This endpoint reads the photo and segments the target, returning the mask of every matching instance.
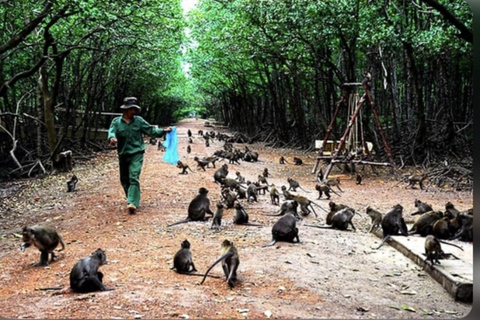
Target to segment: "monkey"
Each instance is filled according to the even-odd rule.
[[[208,147],[210,146],[209,139],[206,139],[205,142],[205,146]]]
[[[416,234],[420,234],[421,236],[425,236],[433,233],[433,226],[435,222],[443,217],[443,212],[439,211],[430,211],[421,215],[414,223],[410,230],[408,231],[409,235]]]
[[[421,190],[423,190],[423,182],[427,177],[427,175],[425,174],[423,175],[411,175],[407,178],[408,182],[407,186],[404,188],[412,187],[410,188],[415,189],[415,185],[418,183],[420,187]]]
[[[258,153],[254,151],[247,151],[244,156],[244,160],[248,162],[257,162],[258,160]]]
[[[186,150],[189,155],[191,153],[191,149],[190,145],[187,145],[187,146]]]
[[[35,225],[30,227],[26,226],[22,228],[22,237],[23,243],[20,247],[20,251],[24,252],[26,247],[27,248],[33,244],[41,253],[40,257],[40,261],[33,266],[48,266],[48,256],[50,252],[52,262],[56,257],[53,250],[58,246],[59,242],[63,247],[58,251],[63,251],[65,248],[65,244],[62,238],[55,229],[49,226]]]
[[[188,138],[188,141],[191,145],[193,143],[193,139],[192,138]]]
[[[271,203],[274,205],[279,205],[279,202],[280,194],[274,184],[271,184],[270,187],[270,193]]]
[[[296,192],[296,188],[299,188],[304,191],[308,193],[310,193],[311,192],[307,191],[301,187],[297,181],[289,177],[288,176],[287,180],[289,184],[289,186],[288,191],[293,190],[291,191]]]
[[[208,168],[208,164],[212,162],[213,168],[216,168],[215,162],[218,160],[218,157],[214,156],[209,156],[211,157],[205,157],[201,159],[207,162],[208,162],[207,166]]]
[[[281,156],[279,159],[279,164],[281,164],[290,163],[283,157],[285,156]]]
[[[214,262],[207,270],[203,279],[199,284],[203,284],[207,276],[210,271],[218,262],[222,261],[222,266],[227,283],[230,288],[233,288],[237,279],[237,270],[240,263],[238,252],[232,241],[227,240],[222,241],[222,249],[223,253],[221,257]]]
[[[236,172],[236,176],[235,180],[236,180],[240,183],[245,183],[245,178],[242,176],[241,175],[239,171]]]
[[[162,152],[166,151],[166,148],[161,141],[158,141],[157,150],[162,151]]]
[[[378,211],[373,209],[369,206],[366,208],[366,212],[369,217],[370,215],[371,221],[371,226],[368,232],[369,233],[373,232],[372,231],[377,229],[381,227],[381,224],[383,216],[381,212]]]
[[[149,142],[150,142],[151,145],[156,145],[157,143],[157,139],[155,138],[150,138]]]
[[[300,243],[298,232],[299,231],[296,225],[296,219],[291,213],[287,213],[276,222],[272,227],[272,242],[268,244],[263,245],[262,247],[272,246],[276,244],[277,241],[281,241],[293,243]]]
[[[214,181],[219,184],[222,184],[222,180],[226,179],[226,178],[228,174],[228,166],[227,164],[223,164],[219,169],[215,171],[214,176]],[[234,179],[233,181],[235,181]]]
[[[182,169],[182,172],[178,173],[181,174],[188,174],[188,173],[187,169],[191,171],[192,172],[193,172],[188,165],[181,163],[183,162],[179,160],[177,163],[176,167]]]
[[[318,172],[316,177],[317,181],[317,182],[322,183],[323,183],[323,179],[324,177],[322,169],[320,168],[319,172]]]
[[[403,236],[408,236],[407,226],[404,219],[402,215],[403,211],[403,207],[399,204],[398,204],[393,207],[393,209],[387,212],[382,220],[382,225],[383,237],[380,244],[376,249],[378,250],[385,242],[389,240],[392,235],[397,235],[399,230]]]
[[[456,234],[450,239],[452,240],[459,239],[463,241],[473,242],[473,215],[468,214],[470,210],[466,213],[462,213],[457,216],[457,218],[455,218],[458,222],[460,226],[460,230],[458,230]]]
[[[220,180],[220,185],[225,188],[230,188],[228,189],[233,190],[238,186],[242,186],[239,182],[233,179],[229,178],[224,178]]]
[[[356,229],[352,222],[352,219],[355,214],[357,214],[354,209],[347,207],[348,208],[341,209],[341,210],[334,213],[331,219],[331,227],[321,226],[315,225],[305,224],[305,226],[314,227],[325,229],[331,229],[346,230],[348,229],[348,225],[352,225],[351,226],[355,232],[357,230]]]
[[[229,191],[228,187],[224,192],[222,192],[223,199],[226,205],[226,208],[233,208],[236,200],[237,200],[237,196]]]
[[[200,168],[204,170],[205,171],[206,171],[205,167],[208,167],[208,164],[209,162],[199,159],[196,155],[193,160],[197,162],[197,169]]]
[[[298,206],[298,202],[294,200],[288,200],[284,202],[283,202],[281,206],[279,211],[276,212],[276,214],[264,214],[267,216],[282,216],[288,213],[292,214],[298,220],[302,220],[302,218],[298,215],[297,210]]]
[[[248,213],[244,210],[243,206],[239,203],[238,202],[235,206],[235,213],[233,219],[233,223],[236,224],[252,226],[263,226],[259,224],[253,224],[248,222],[249,218],[249,217]]]
[[[449,239],[451,235],[450,230],[450,219],[446,216],[444,216],[444,217],[436,221],[433,225],[432,229],[432,233],[436,238],[441,239]]]
[[[339,190],[340,192],[344,192],[343,191],[340,187],[340,181],[337,177],[336,179],[331,179],[327,180],[326,184],[331,188],[334,186],[336,186]]]
[[[77,179],[76,175],[72,175],[71,179],[67,182],[67,192],[72,192],[76,191],[76,185],[78,181],[78,177]]]
[[[457,217],[459,213],[459,209],[458,211],[451,202],[447,202],[445,206],[445,216],[448,216],[449,219],[452,219]]]
[[[221,202],[217,202],[216,206],[217,208],[212,220],[211,229],[215,226],[218,229],[216,230],[220,230],[221,226],[221,221],[223,217],[224,207],[222,203]]]
[[[325,211],[326,211],[323,207],[305,197],[298,195],[294,195],[290,193],[289,192],[284,185],[283,187],[282,185],[282,190],[284,194],[286,200],[293,200],[297,201],[300,206],[301,210],[301,212],[305,215],[309,215],[312,210],[315,215],[315,217],[319,217],[318,216],[316,212],[313,207],[313,203],[314,204],[321,209]]]
[[[190,129],[188,129],[187,132],[188,137],[191,138],[192,137],[192,133]]]
[[[238,186],[235,186],[235,190],[237,194],[237,199],[244,199],[248,198],[246,196],[246,191],[243,189],[242,189],[240,185],[236,185]]]
[[[252,183],[249,181],[247,181],[247,188],[246,192],[247,196],[247,202],[251,202],[250,199],[253,198],[253,201],[258,202],[257,195],[257,189],[256,185]]]
[[[303,160],[302,159],[298,157],[294,157],[293,159],[294,165],[301,165],[303,164]]]
[[[198,130],[198,135],[203,136],[203,130]]]
[[[166,226],[168,227],[193,221],[207,221],[209,217],[206,217],[206,213],[207,213],[213,216],[214,213],[210,210],[210,201],[207,197],[208,191],[205,187],[200,187],[198,193],[198,194],[190,203],[188,207],[188,217],[185,219]]]
[[[328,213],[326,219],[326,223],[327,225],[331,225],[332,223],[332,218],[335,213],[346,208],[350,208],[346,205],[341,204],[337,204],[334,202],[330,201],[329,204],[330,211]]]
[[[184,274],[193,272],[197,270],[194,265],[190,248],[190,243],[188,240],[184,240],[181,244],[181,249],[175,254],[174,258],[173,265],[170,270],[176,269],[178,273]]]
[[[257,190],[257,195],[261,194],[260,193],[264,195],[266,192],[267,190],[269,193],[268,185],[260,185],[260,183],[258,182],[254,182],[255,185]]]
[[[103,283],[103,273],[98,271],[100,266],[107,264],[107,258],[105,253],[102,249],[98,249],[88,257],[80,259],[73,267],[70,273],[70,287],[73,292],[81,293],[85,293],[99,291],[106,291],[115,290],[112,288],[107,288]]]
[[[426,212],[433,211],[432,207],[428,204],[417,199],[414,202],[415,206],[417,209],[417,211],[413,213],[411,213],[412,216],[422,214]]]
[[[323,193],[325,193],[328,201],[331,197],[330,192],[337,194],[335,195],[342,196],[336,192],[331,188],[327,185],[322,183],[323,184],[319,184],[317,183],[315,187],[315,188],[319,193],[317,200],[320,200],[322,196]]]
[[[357,185],[361,185],[362,183],[362,175],[358,173],[356,173],[356,183]]]
[[[437,238],[433,235],[428,235],[425,239],[425,254],[426,258],[424,261],[430,260],[431,265],[431,269],[435,263],[440,264],[441,264],[439,260],[439,259],[444,253],[441,247],[441,243],[453,246],[458,248],[463,251],[463,248],[454,244],[442,241]]]
[[[270,175],[269,171],[268,173],[268,168],[264,168],[264,170],[262,174],[265,178],[268,178]]]
[[[269,185],[267,179],[266,181],[266,177],[262,175],[258,175],[258,180],[256,180],[260,183],[268,185],[267,186]]]

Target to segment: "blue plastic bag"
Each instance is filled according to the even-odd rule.
[[[178,140],[175,126],[173,126],[171,131],[166,133],[166,139],[167,140],[162,143],[166,148],[166,150],[163,157],[163,161],[172,164],[176,165],[177,163],[180,159],[178,151]]]

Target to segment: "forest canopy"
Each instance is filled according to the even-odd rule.
[[[180,1],[154,0],[52,0],[48,1],[6,0],[0,2],[0,133],[1,177],[22,176],[40,164],[47,168],[55,165],[59,153],[70,148],[84,155],[102,147],[97,133],[106,128],[126,96],[137,96],[142,107],[142,116],[152,124],[167,125],[193,113],[223,121],[232,129],[275,147],[288,146],[312,150],[315,141],[324,137],[342,94],[343,83],[360,83],[367,72],[371,75],[373,93],[381,124],[396,160],[411,164],[431,165],[451,157],[458,159],[473,157],[473,88],[472,11],[465,0],[405,0],[382,1],[358,0],[313,1],[297,0],[198,0],[196,8],[184,14]],[[362,119],[367,141],[373,141],[379,157],[385,158],[370,109],[366,107]],[[331,138],[339,140],[348,122],[348,108],[342,105],[336,118]],[[355,89],[362,96],[362,88]]]

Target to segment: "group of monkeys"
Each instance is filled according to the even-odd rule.
[[[262,247],[273,246],[278,241],[300,243],[297,221],[304,220],[298,213],[299,208],[302,216],[307,216],[312,212],[318,217],[312,205],[316,206],[327,212],[326,221],[327,226],[303,224],[308,227],[325,228],[347,230],[350,225],[355,230],[352,220],[357,212],[351,207],[329,201],[329,211],[306,197],[294,193],[298,187],[306,192],[295,179],[287,178],[289,189],[284,185],[280,188],[285,201],[280,205],[280,192],[275,185],[267,182],[269,176],[268,167],[258,176],[258,182],[246,181],[237,170],[235,179],[228,178],[228,164],[223,164],[213,175],[214,181],[221,186],[221,201],[217,201],[215,213],[210,208],[210,201],[207,196],[209,191],[203,187],[199,188],[197,196],[190,202],[186,219],[167,225],[167,227],[193,221],[207,221],[211,217],[211,227],[220,231],[225,208],[234,208],[233,224],[256,226],[263,225],[249,222],[249,215],[238,200],[245,198],[247,202],[258,201],[257,196],[269,192],[272,204],[281,206],[277,213],[266,216],[281,216],[272,226],[272,241]],[[439,239],[473,241],[473,208],[461,213],[449,202],[445,206],[445,212],[434,211],[431,206],[419,200],[415,200],[416,211],[411,215],[421,215],[408,231],[403,216],[403,208],[399,203],[384,215],[368,206],[366,212],[373,222],[368,233],[381,226],[383,233],[383,237],[377,249],[381,247],[391,236],[401,234],[405,236],[416,234],[426,236],[425,245],[425,261],[429,260],[433,266],[443,254],[440,243],[448,244],[464,249]],[[172,269],[181,274],[203,276],[202,285],[213,267],[221,261],[226,283],[232,288],[237,280],[237,271],[240,261],[238,252],[233,242],[226,240],[221,243],[222,255],[202,274],[197,273],[193,262],[189,240],[184,240],[181,244],[181,249],[175,254]],[[74,292],[86,292],[114,290],[103,285],[103,274],[97,270],[107,262],[106,254],[102,249],[98,249],[89,256],[81,259],[73,266],[70,275],[70,289]],[[23,252],[27,247],[33,245],[40,250],[40,261],[34,265],[48,265],[48,255],[52,262],[55,258],[54,250],[60,243],[63,251],[66,245],[56,230],[48,226],[37,225],[22,228],[23,243],[20,248]],[[247,147],[242,152],[225,141],[223,156],[217,155],[202,158],[194,157],[198,168],[205,170],[210,164],[216,169],[215,162],[227,157],[232,164],[240,158],[246,161],[258,161],[258,154]],[[324,193],[328,200],[331,192],[341,196],[331,188],[336,187],[341,193],[340,180],[336,179],[323,180],[323,175],[321,169],[317,176],[318,184],[314,187],[319,193],[318,200]],[[74,191],[78,178],[74,175],[67,183],[68,192]],[[182,169],[182,174],[187,174],[188,166],[179,161],[176,166]],[[292,160],[295,165],[303,165],[302,159],[296,157]],[[280,164],[288,163],[282,155],[279,160]],[[361,184],[361,177],[357,177],[357,184]],[[188,130],[189,140],[192,132]],[[43,288],[47,289],[63,289],[61,288]]]

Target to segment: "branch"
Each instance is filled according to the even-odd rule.
[[[471,30],[470,30],[460,21],[446,8],[435,0],[421,0],[421,1],[430,6],[434,8],[442,14],[445,19],[456,27],[460,32],[460,37],[470,43],[473,43],[473,35]]]
[[[25,37],[29,35],[44,19],[50,12],[52,5],[51,1],[48,1],[44,9],[40,15],[39,15],[24,27],[20,32],[20,33],[13,37],[5,44],[0,47],[0,55],[9,50],[15,47],[25,39]]]

